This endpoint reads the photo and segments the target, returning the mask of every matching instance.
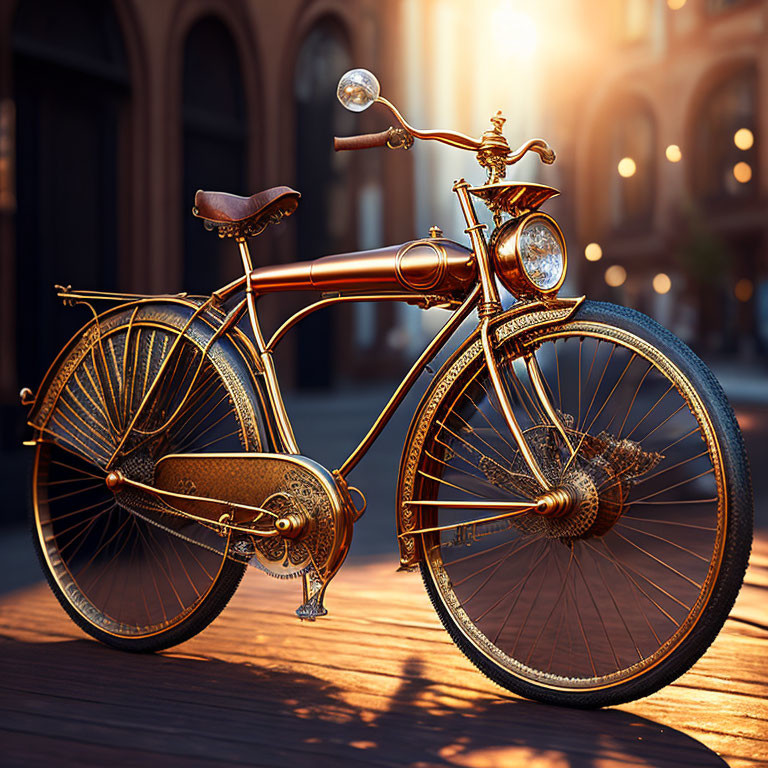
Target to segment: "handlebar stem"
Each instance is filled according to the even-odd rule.
[[[501,309],[501,302],[491,266],[486,240],[483,231],[487,226],[478,221],[471,198],[468,191],[470,187],[469,183],[462,179],[454,184],[453,190],[457,195],[467,226],[464,232],[469,235],[476,260],[482,291],[482,299],[478,307],[478,314],[481,319],[497,314]]]

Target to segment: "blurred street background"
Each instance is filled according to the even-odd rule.
[[[63,309],[52,285],[135,292],[209,292],[239,275],[235,246],[206,231],[190,212],[197,188],[248,194],[283,183],[303,193],[297,214],[258,237],[251,248],[258,265],[405,242],[437,225],[458,242],[466,237],[450,184],[462,175],[479,184],[483,175],[472,154],[425,142],[406,152],[333,153],[332,136],[383,130],[392,120],[380,107],[352,116],[335,99],[338,77],[353,66],[375,71],[385,94],[418,127],[451,129],[479,136],[499,108],[507,119],[504,131],[513,147],[536,135],[547,139],[559,153],[555,166],[541,166],[535,156],[513,167],[511,177],[557,187],[562,193],[545,207],[563,226],[569,249],[569,277],[563,292],[631,305],[651,315],[683,338],[713,367],[738,413],[754,469],[758,526],[768,528],[768,245],[768,0],[287,0],[0,0],[0,488],[0,589],[10,590],[40,577],[24,529],[28,476],[23,409],[17,404],[20,387],[36,388],[58,349],[89,317],[83,308]],[[329,466],[338,466],[361,438],[416,354],[446,317],[443,311],[374,303],[317,313],[289,336],[276,359],[302,451]],[[430,377],[425,374],[390,426],[350,479],[369,495],[369,510],[357,529],[352,555],[394,553],[394,493],[399,456],[410,416]],[[308,298],[294,295],[264,301],[265,326],[272,329]]]

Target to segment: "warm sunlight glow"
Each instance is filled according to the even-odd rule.
[[[747,162],[738,162],[733,168],[733,175],[738,182],[744,184],[749,182],[752,177],[752,168]]]
[[[632,176],[636,173],[637,167],[635,161],[629,157],[624,157],[619,162],[617,167],[620,175],[625,178],[628,178]]]
[[[672,10],[679,10],[685,5],[687,0],[667,0],[668,7]]]
[[[653,288],[656,293],[661,294],[667,294],[671,288],[671,280],[667,274],[663,273],[658,273],[653,279]]]
[[[525,13],[516,10],[510,0],[504,0],[491,15],[490,23],[493,39],[497,51],[503,58],[530,59],[536,52],[538,44],[538,30],[536,24],[530,16]]]
[[[742,278],[737,281],[734,287],[734,294],[737,299],[742,302],[747,302],[753,296],[754,288],[752,281],[746,278]]]
[[[679,146],[675,144],[672,144],[667,147],[665,152],[667,160],[672,163],[678,163],[682,158],[682,153]]]
[[[748,150],[754,145],[754,136],[751,130],[745,128],[741,128],[735,132],[733,139],[736,147],[741,150]]]
[[[598,243],[592,242],[585,247],[585,258],[589,261],[594,262],[599,261],[602,257],[602,248]]]
[[[627,276],[625,268],[619,265],[613,265],[606,270],[604,277],[606,283],[611,287],[618,287],[624,284]]]

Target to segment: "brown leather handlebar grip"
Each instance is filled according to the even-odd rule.
[[[387,146],[391,135],[392,129],[390,128],[379,133],[360,135],[348,137],[334,137],[334,148],[336,151],[357,150],[378,147]]]

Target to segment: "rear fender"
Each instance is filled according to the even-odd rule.
[[[82,327],[61,350],[44,376],[28,414],[27,422],[40,436],[46,428],[57,400],[73,371],[101,336],[124,321],[126,313],[135,314],[136,319],[154,319],[180,331],[200,349],[204,349],[221,327],[225,318],[223,314],[208,307],[201,311],[202,300],[162,296],[156,299],[144,298],[118,305],[96,316]],[[269,451],[274,449],[270,417],[260,377],[261,367],[249,348],[249,342],[242,332],[235,328],[222,333],[211,345],[210,354],[215,366],[224,378],[230,377],[238,383],[231,390],[236,393],[234,406],[243,414],[243,423],[248,425],[247,450]]]

